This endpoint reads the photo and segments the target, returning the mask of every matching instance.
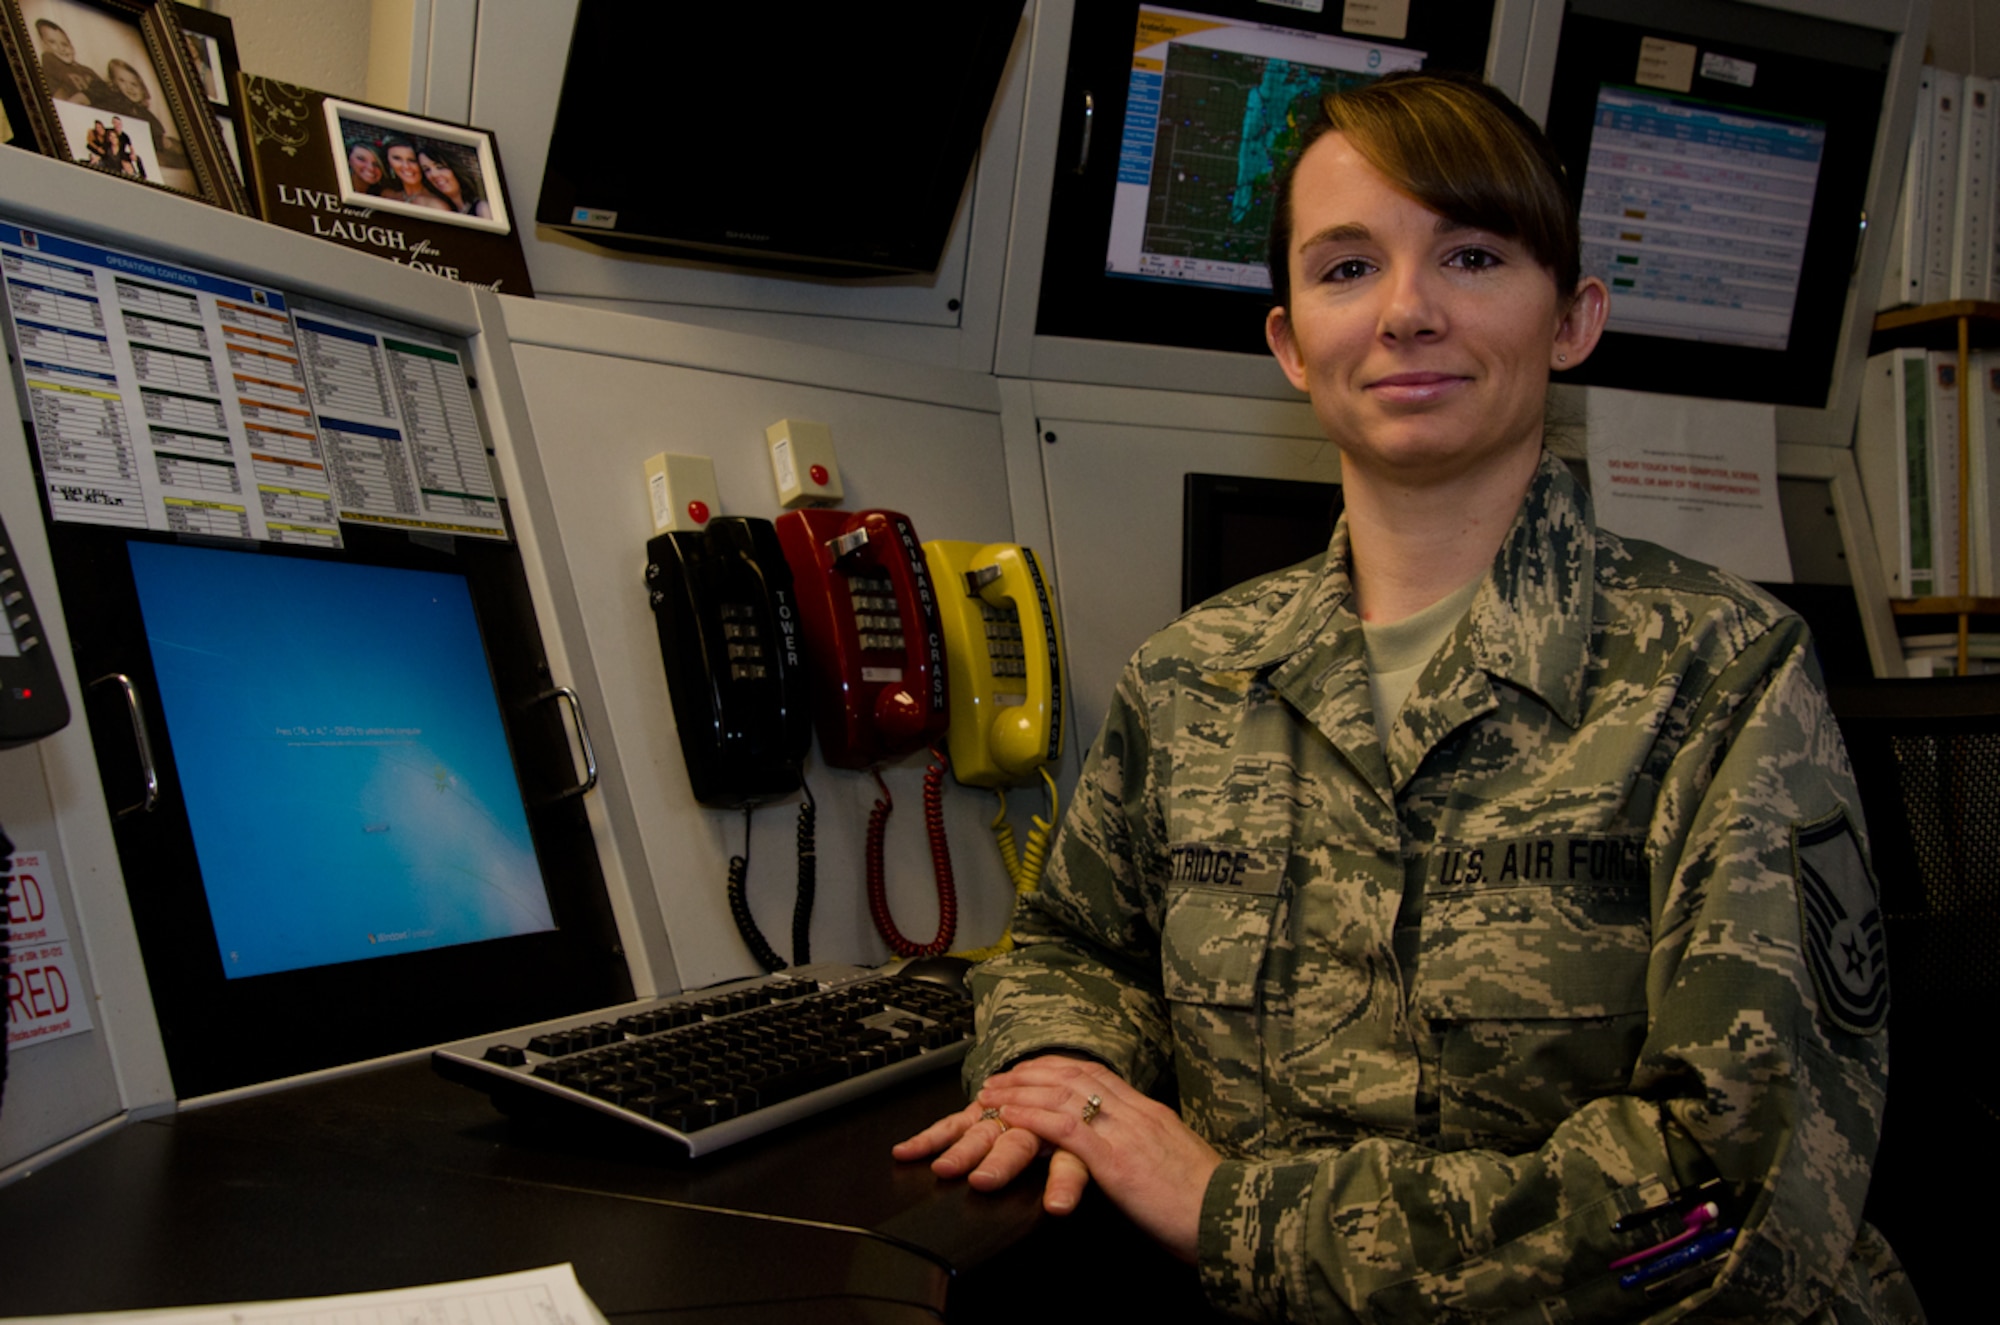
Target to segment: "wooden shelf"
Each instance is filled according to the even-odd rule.
[[[1897,616],[1945,615],[2000,615],[2000,597],[1950,596],[1890,599],[1890,611]]]
[[[1942,350],[1956,349],[1959,345],[1958,325],[1961,318],[1967,322],[1971,347],[1982,348],[2000,344],[2000,302],[1962,300],[1890,310],[1877,315],[1869,345],[1870,355],[1901,347],[1919,347]]]

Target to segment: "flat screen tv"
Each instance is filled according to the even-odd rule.
[[[846,277],[932,272],[940,263],[1021,19],[1023,0],[955,0],[950,5],[891,0],[803,17],[752,5],[684,6],[581,0],[578,10],[536,213],[537,222],[601,245],[713,262]]]

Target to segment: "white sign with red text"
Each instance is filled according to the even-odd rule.
[[[1594,387],[1588,390],[1585,412],[1592,499],[1598,524],[1620,534],[1646,540],[1754,581],[1789,583],[1793,577],[1779,496],[1774,408],[1769,405],[1686,398]]]
[[[11,954],[5,989],[7,1046],[10,1053],[32,1043],[60,1038],[93,1029],[86,983],[79,971],[61,911],[53,895],[52,874],[45,854],[38,851],[15,851],[5,873],[7,944]]]

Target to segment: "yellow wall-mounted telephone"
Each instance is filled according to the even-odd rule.
[[[961,785],[998,788],[1031,779],[1037,769],[1060,758],[1064,734],[1064,673],[1061,639],[1048,582],[1034,551],[1017,545],[938,540],[924,544],[924,551],[939,595],[949,678],[951,721],[947,737],[951,768]]]
[[[993,789],[1000,802],[991,827],[1004,864],[1018,894],[1031,891],[1038,885],[1057,809],[1056,784],[1047,767],[1061,757],[1064,733],[1065,672],[1060,631],[1047,578],[1035,553],[1017,545],[938,540],[923,547],[938,594],[949,676],[951,723],[946,737],[951,767],[961,785]],[[1007,816],[1006,787],[1034,779],[1038,771],[1048,793],[1048,818],[1035,817],[1024,849],[1018,850]],[[1011,928],[995,945],[956,954],[978,962],[1012,947]]]

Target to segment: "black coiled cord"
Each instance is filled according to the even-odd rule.
[[[798,857],[798,879],[792,923],[794,965],[810,963],[810,928],[816,890],[816,803],[808,786],[800,782],[805,799],[800,808],[797,831]],[[754,959],[767,973],[785,969],[787,965],[763,936],[748,906],[746,886],[749,861],[752,807],[745,806],[745,846],[742,854],[730,858],[726,893],[731,916]]]
[[[816,853],[815,838],[816,804],[809,787],[801,780],[801,787],[805,798],[800,808],[797,827],[798,875],[792,929],[794,964],[801,966],[810,963],[810,927],[816,888]]]
[[[767,973],[783,969],[787,965],[770,946],[757,926],[749,908],[745,889],[749,860],[752,807],[745,806],[745,846],[742,854],[731,857],[728,868],[727,896],[730,912],[741,935],[753,957]]]

